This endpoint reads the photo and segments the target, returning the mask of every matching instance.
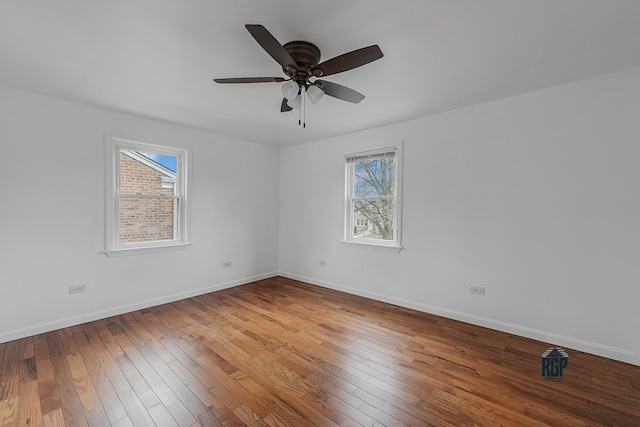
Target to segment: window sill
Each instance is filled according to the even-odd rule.
[[[341,246],[348,247],[380,251],[388,252],[392,252],[399,253],[404,247],[400,246],[385,244],[379,244],[366,242],[358,242],[351,240],[345,240],[341,241]]]
[[[107,255],[105,256],[109,257],[118,257],[135,255],[182,250],[188,249],[191,245],[190,243],[175,243],[175,244],[141,247],[121,248],[109,250],[100,253]]]

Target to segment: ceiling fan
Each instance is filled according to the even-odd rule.
[[[358,103],[364,99],[364,95],[350,88],[318,78],[335,74],[356,68],[382,58],[383,54],[378,45],[369,46],[349,52],[320,63],[321,52],[318,47],[307,41],[292,41],[282,45],[277,40],[264,26],[248,24],[245,27],[265,51],[278,62],[287,78],[281,77],[246,77],[213,79],[217,83],[223,84],[236,83],[265,83],[272,82],[279,83],[286,82],[282,87],[283,98],[280,111],[285,112],[290,111],[294,108],[304,107],[304,92],[313,104],[317,103],[324,94],[342,100],[353,103]]]

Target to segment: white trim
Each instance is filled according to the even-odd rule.
[[[569,337],[510,323],[479,316],[382,294],[376,293],[283,271],[266,273],[206,287],[151,299],[136,303],[123,305],[112,309],[103,310],[43,323],[0,333],[0,343],[3,343],[71,326],[102,319],[201,295],[274,277],[280,276],[343,292],[392,304],[439,316],[456,320],[536,340],[555,345],[588,353],[635,365],[640,367],[640,354],[619,348],[596,343],[577,338]]]
[[[97,311],[48,322],[38,324],[27,327],[4,332],[0,331],[0,343],[2,343],[60,329],[114,316],[185,299],[229,288],[246,284],[260,280],[271,278],[277,276],[277,272],[270,272],[262,274],[235,280],[219,284],[188,291],[168,295],[130,304],[126,304],[115,308]]]
[[[181,198],[178,196],[173,196],[158,194],[143,194],[125,193],[121,193],[116,197],[121,198],[127,198],[150,199],[160,199],[167,200],[169,199],[178,200]]]
[[[141,254],[186,249],[190,246],[188,238],[188,207],[187,188],[189,177],[188,163],[189,155],[188,149],[152,144],[144,142],[137,138],[128,137],[111,132],[105,132],[104,150],[105,160],[105,210],[104,249],[102,253],[110,257]],[[119,173],[118,154],[121,149],[124,155],[137,159],[135,151],[147,152],[175,157],[177,174],[169,170],[159,172],[177,179],[174,188],[175,196],[147,195],[135,195],[140,198],[178,198],[179,202],[176,214],[174,218],[174,239],[158,241],[121,244],[118,238],[118,202],[120,198],[117,193]],[[158,170],[158,167],[143,161],[146,165]]]
[[[378,251],[393,252],[397,253],[404,249],[402,246],[398,246],[393,244],[373,243],[362,238],[362,242],[354,240],[343,240],[339,243],[343,246],[348,247],[362,249],[376,250]]]
[[[278,275],[288,278],[343,292],[376,300],[459,321],[496,330],[558,346],[588,353],[635,365],[640,367],[640,354],[627,350],[572,337],[561,335],[516,324],[497,320],[432,305],[404,299],[384,294],[377,293],[312,278],[292,273],[280,271]]]
[[[400,140],[392,143],[382,143],[372,144],[367,147],[359,148],[357,152],[352,150],[344,152],[345,164],[345,175],[343,205],[344,225],[342,245],[344,246],[363,249],[371,249],[392,252],[400,252],[402,249],[402,199],[403,151],[404,141]],[[395,205],[394,214],[393,235],[394,241],[386,241],[359,239],[351,237],[354,226],[351,211],[351,178],[354,163],[352,159],[376,157],[393,151],[395,154],[395,180],[396,184],[394,192]]]
[[[111,258],[116,257],[128,256],[161,252],[165,252],[183,250],[187,249],[192,245],[189,243],[177,243],[173,244],[167,244],[163,245],[159,244],[154,246],[149,245],[144,247],[134,247],[126,248],[126,247],[99,252],[106,255]]]

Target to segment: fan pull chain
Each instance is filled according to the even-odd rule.
[[[300,102],[298,108],[299,115],[299,119],[298,122],[299,126],[301,125],[302,105],[302,87],[300,90],[300,94],[299,96],[301,97]]]
[[[306,95],[305,97],[303,93],[302,95],[303,107],[304,107],[303,116],[303,128],[306,128]],[[304,91],[306,92],[306,88]]]

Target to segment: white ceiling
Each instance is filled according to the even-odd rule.
[[[276,146],[291,145],[429,115],[620,70],[640,66],[640,1],[636,0],[146,0],[0,0],[0,85],[16,88]],[[358,105],[324,97],[317,105],[307,105],[307,129],[298,126],[296,112],[280,113],[280,84],[217,85],[212,78],[252,76],[283,76],[279,65],[261,49],[243,25],[248,23],[264,25],[282,44],[292,40],[307,40],[319,46],[324,60],[367,45],[378,44],[386,56],[376,62],[325,79],[353,88],[367,97]]]

